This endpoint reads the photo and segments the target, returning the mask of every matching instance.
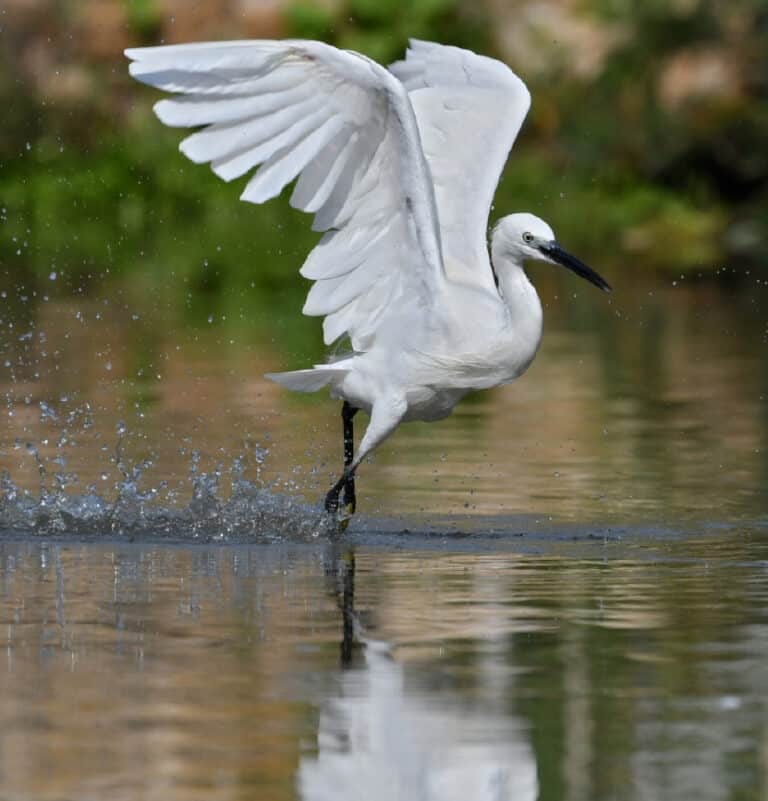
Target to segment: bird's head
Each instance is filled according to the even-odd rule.
[[[611,287],[601,276],[581,261],[564,250],[555,238],[554,233],[549,225],[538,217],[528,213],[516,213],[501,218],[492,230],[492,252],[495,262],[499,257],[513,260],[520,264],[526,260],[537,260],[562,265],[604,291],[610,291]]]

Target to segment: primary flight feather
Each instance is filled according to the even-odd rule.
[[[240,198],[257,204],[276,196],[296,178],[290,204],[314,215],[313,229],[326,232],[300,269],[313,282],[303,312],[322,317],[325,344],[349,336],[352,352],[325,365],[268,376],[292,390],[315,391],[327,386],[343,403],[345,469],[326,497],[326,509],[336,514],[342,490],[344,505],[355,511],[354,473],[362,460],[404,420],[445,418],[468,391],[510,382],[531,363],[541,338],[542,306],[522,267],[526,258],[558,262],[607,291],[607,282],[560,247],[547,223],[527,213],[505,216],[493,230],[490,259],[486,240],[489,211],[499,176],[531,103],[524,83],[501,62],[454,47],[412,40],[404,60],[385,68],[362,55],[310,40],[198,43],[126,50],[134,78],[177,95],[154,105],[158,118],[171,127],[204,127],[183,140],[179,149],[195,163],[207,163],[227,182],[257,169]],[[352,442],[352,418],[360,408],[372,417],[355,454]]]

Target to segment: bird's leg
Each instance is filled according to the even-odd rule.
[[[352,457],[352,418],[357,410],[345,403],[342,413],[344,423],[345,467],[343,474],[327,494],[325,501],[325,510],[334,515],[338,510],[340,492],[345,489],[345,503],[351,501],[354,512],[354,475],[357,468],[363,460],[368,455],[385,439],[391,434],[403,418],[407,410],[406,398],[388,396],[382,399],[373,406],[370,423],[360,443],[356,456],[348,462],[348,455]],[[341,527],[346,528],[347,517]],[[346,448],[349,441],[349,450]]]
[[[325,509],[329,514],[334,514],[338,511],[339,503],[339,496],[347,481],[346,470],[341,477],[331,488],[328,492],[325,499]]]
[[[358,410],[345,400],[342,407],[344,468],[341,478],[337,481],[326,495],[325,508],[328,513],[335,514],[339,509],[339,496],[343,488],[344,491],[343,504],[350,507],[350,515],[354,513],[356,503],[354,477],[354,471],[352,467],[354,452],[353,419]]]

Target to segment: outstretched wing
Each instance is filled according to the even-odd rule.
[[[444,277],[434,196],[412,108],[404,87],[391,73],[365,57],[314,41],[239,41],[128,49],[131,75],[143,82],[182,96],[157,102],[154,112],[167,126],[207,126],[182,141],[179,149],[195,163],[210,162],[215,173],[228,182],[261,164],[240,198],[257,204],[273,197],[298,176],[290,204],[315,215],[313,229],[327,232],[307,259],[300,273],[315,281],[304,307],[304,314],[324,316],[324,339],[329,344],[347,332],[355,349],[366,350],[389,309],[397,308],[406,298],[427,306]]]
[[[530,106],[530,95],[525,85],[510,69],[500,62],[456,47],[411,40],[405,60],[394,63],[389,68],[407,89],[416,115],[424,153],[431,171],[439,217],[444,262],[447,275],[456,280],[493,288],[493,277],[488,256],[487,235],[488,216],[499,177]]]

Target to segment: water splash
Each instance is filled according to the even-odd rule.
[[[36,492],[18,487],[8,472],[0,474],[0,536],[24,536],[149,539],[242,542],[310,541],[332,533],[334,527],[319,506],[309,504],[292,494],[282,493],[277,485],[264,483],[262,472],[268,450],[256,445],[248,454],[237,454],[228,466],[221,460],[211,471],[203,471],[200,451],[191,450],[187,489],[170,491],[165,481],[142,489],[142,479],[153,465],[152,458],[131,464],[125,456],[126,424],[121,421],[116,426],[116,444],[111,462],[119,473],[113,497],[108,497],[90,486],[80,493],[71,491],[80,482],[75,474],[63,472],[66,462],[60,447],[68,442],[65,434],[60,438],[58,455],[46,463],[34,442],[22,446],[36,465],[39,478],[39,487]],[[49,422],[59,420],[53,408],[41,404],[41,412]],[[255,479],[245,477],[247,461],[255,462]],[[49,468],[51,463],[57,468],[53,473]]]

